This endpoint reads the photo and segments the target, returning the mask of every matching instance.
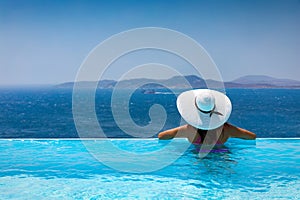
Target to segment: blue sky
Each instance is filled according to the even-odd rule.
[[[224,80],[231,80],[248,74],[263,75],[300,80],[300,0],[258,0],[246,1],[242,0],[168,1],[135,1],[131,0],[127,1],[66,1],[52,0],[20,1],[0,0],[0,85],[39,84],[55,84],[68,81],[73,81],[81,64],[90,51],[101,42],[114,34],[130,29],[142,27],[162,27],[179,31],[193,38],[206,49],[217,65]],[[181,73],[188,74],[194,73],[191,67],[185,65],[185,63],[167,56],[170,65],[177,65]],[[138,63],[153,62],[144,51],[143,56],[128,57],[123,63],[127,63],[138,58]],[[122,67],[122,61],[106,74],[107,78],[117,79],[120,74],[118,68]],[[158,55],[154,61],[158,62],[163,55]],[[157,75],[153,74],[153,79]]]

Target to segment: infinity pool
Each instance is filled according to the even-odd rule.
[[[246,199],[300,199],[300,139],[258,139],[254,141],[247,141],[235,139],[231,139],[224,146],[220,147],[221,151],[214,151],[203,158],[199,158],[197,147],[191,145],[181,155],[179,149],[189,143],[185,139],[179,139],[169,148],[164,149],[165,154],[161,156],[148,156],[144,153],[153,152],[170,145],[170,141],[160,141],[156,139],[146,139],[78,140],[32,140],[0,140],[0,199]],[[126,158],[104,149],[108,143],[112,144],[123,151],[132,152],[139,154],[137,162],[141,162],[141,166],[134,165]],[[165,167],[152,171],[142,171],[143,166],[151,167],[154,163],[162,163],[177,151],[179,158]],[[88,143],[103,147],[99,154],[105,159],[100,162],[90,150],[90,147],[86,148]],[[130,172],[121,171],[122,167],[132,170]],[[115,165],[110,166],[108,160]],[[134,173],[135,168],[140,173]]]

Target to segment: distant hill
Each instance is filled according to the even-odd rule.
[[[293,80],[287,79],[282,79],[274,78],[269,76],[257,75],[247,75],[249,76],[244,76],[232,81],[233,83],[244,84],[258,84],[262,85],[263,84],[276,86],[283,87],[299,86],[300,85],[300,81]]]
[[[169,79],[158,80],[156,79],[146,79],[142,78],[138,79],[123,80],[119,82],[112,80],[103,80],[98,83],[98,88],[106,89],[113,88],[118,84],[118,88],[138,88],[140,87],[144,89],[151,88],[153,89],[166,87],[171,88],[176,88],[181,89],[193,87],[194,88],[207,88],[207,83],[211,86],[215,86],[219,85],[219,82],[211,79],[205,80],[197,76],[193,75],[189,75],[187,76],[175,76]],[[263,76],[259,75],[258,76],[252,75],[244,76],[229,82],[224,82],[225,88],[300,88],[300,81],[293,80],[287,79],[280,79],[267,76]],[[71,88],[74,86],[74,82],[68,82],[54,86],[60,88]],[[82,81],[84,82],[79,82],[79,85],[83,88],[88,88],[92,86],[95,82]]]

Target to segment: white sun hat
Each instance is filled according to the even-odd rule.
[[[205,89],[195,89],[197,90],[192,90],[184,92],[179,95],[177,99],[177,107],[179,112],[184,120],[189,124],[196,128],[204,130],[208,130],[215,129],[223,125],[228,119],[231,113],[232,107],[230,99],[224,94],[220,92],[215,90]]]

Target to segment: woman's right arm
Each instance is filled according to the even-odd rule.
[[[234,126],[228,123],[225,123],[224,126],[224,128],[231,138],[232,137],[245,139],[252,140],[256,139],[256,134],[247,130]]]

